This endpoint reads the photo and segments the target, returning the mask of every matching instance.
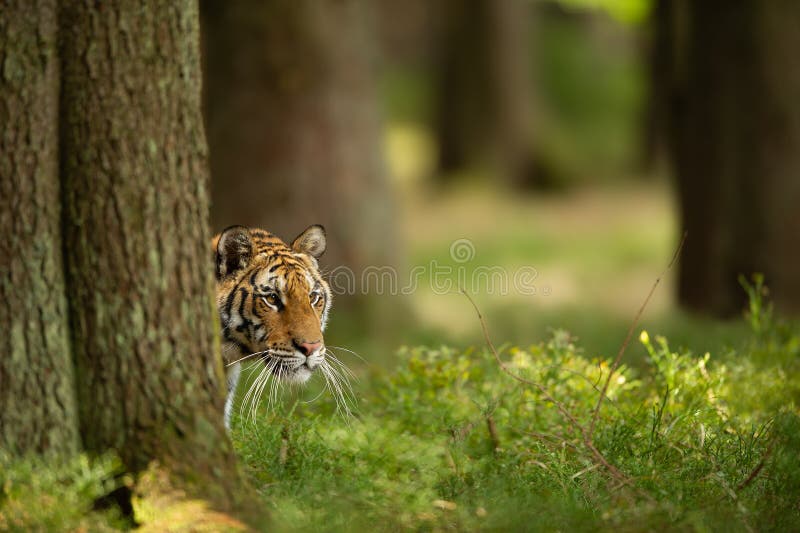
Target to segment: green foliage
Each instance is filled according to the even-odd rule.
[[[489,352],[471,349],[413,347],[400,349],[401,366],[391,374],[376,376],[362,395],[360,416],[347,424],[332,415],[334,406],[325,399],[311,405],[294,402],[291,417],[263,412],[258,425],[240,425],[233,437],[251,475],[284,530],[498,529],[533,530],[645,530],[661,528],[699,530],[792,530],[800,527],[800,417],[797,409],[800,387],[800,359],[797,328],[776,322],[756,295],[764,293],[756,280],[749,314],[754,336],[739,353],[730,350],[718,357],[673,349],[665,338],[642,332],[640,340],[647,354],[647,366],[639,370],[623,367],[613,373],[592,441],[604,458],[622,472],[622,479],[611,474],[586,447],[584,436],[609,368],[607,361],[587,357],[566,331],[554,331],[548,341],[525,349],[505,348],[500,354],[512,372],[542,385],[557,406],[536,389],[516,382],[503,373]],[[575,418],[573,424],[563,415],[562,408]]]
[[[121,523],[113,513],[89,513],[95,499],[107,493],[115,487],[113,476],[119,468],[119,462],[109,456],[92,461],[82,454],[69,460],[31,457],[23,459],[13,458],[0,449],[0,531],[65,531],[69,530],[100,531],[116,530]]]
[[[499,354],[510,372],[541,385],[541,389],[513,381],[486,350],[445,347],[403,347],[399,352],[401,363],[394,372],[374,374],[359,387],[360,412],[348,421],[337,415],[335,403],[324,395],[309,404],[294,392],[269,412],[264,405],[255,423],[235,419],[232,438],[253,485],[272,514],[278,530],[322,531],[466,530],[587,531],[606,530],[788,531],[800,529],[800,332],[795,325],[775,319],[765,302],[763,286],[757,277],[747,288],[752,300],[748,315],[753,333],[740,349],[712,355],[674,348],[665,337],[641,332],[639,340],[647,360],[640,366],[619,368],[613,373],[590,440],[597,454],[586,443],[600,391],[610,372],[609,361],[588,355],[565,330],[554,330],[546,341],[526,348],[503,347]],[[85,514],[116,466],[113,461],[88,462],[84,457],[62,465],[33,460],[16,461],[2,455],[0,529],[110,529],[115,524],[106,517]],[[621,473],[615,474],[602,464],[604,459]]]
[[[557,0],[557,3],[569,8],[588,10],[603,10],[607,12],[618,21],[628,24],[642,24],[646,21],[653,4],[652,0]]]
[[[537,81],[537,97],[540,107],[536,130],[539,134],[540,156],[561,173],[566,185],[583,182],[618,181],[621,176],[629,176],[636,160],[640,125],[639,121],[645,101],[646,77],[636,55],[633,30],[600,17],[592,20],[605,31],[586,31],[586,21],[579,17],[564,17],[559,14],[542,11],[532,47]],[[596,4],[596,1],[572,0],[564,3],[574,7],[578,4]],[[618,46],[627,40],[631,45]]]
[[[531,30],[521,50],[527,61],[531,79],[529,99],[536,111],[532,127],[536,134],[533,156],[556,188],[603,182],[619,182],[639,173],[637,166],[641,157],[641,119],[646,102],[647,76],[642,60],[641,32],[649,16],[652,0],[557,0],[553,2],[531,1]],[[391,130],[414,125],[417,136],[428,142],[406,143],[403,152],[389,158],[393,175],[405,175],[409,166],[418,169],[423,180],[430,177],[432,161],[410,166],[408,160],[425,160],[436,157],[428,143],[435,140],[436,93],[440,62],[435,54],[416,60],[394,58],[390,55],[382,70],[379,91],[384,111]],[[460,174],[458,180],[487,179],[479,165]]]

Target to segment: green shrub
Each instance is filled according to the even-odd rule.
[[[504,372],[487,349],[441,347],[406,347],[399,350],[400,365],[394,372],[372,376],[358,389],[358,414],[347,420],[336,414],[336,403],[325,394],[308,404],[295,394],[287,395],[270,412],[262,405],[256,423],[234,420],[233,441],[255,487],[281,530],[347,531],[442,530],[608,531],[681,530],[712,531],[800,531],[800,334],[796,324],[777,320],[764,300],[765,290],[759,277],[745,286],[751,301],[747,316],[753,336],[738,349],[713,354],[676,350],[664,337],[641,332],[639,339],[647,355],[646,364],[618,368],[611,376],[606,396],[590,432],[600,391],[610,372],[609,362],[587,354],[566,331],[554,330],[546,341],[526,348],[504,347],[498,351],[509,372],[540,386],[523,385]],[[107,530],[119,526],[112,516],[87,513],[96,497],[104,493],[117,465],[111,458],[90,462],[83,456],[67,462],[38,459],[14,460],[0,453],[0,530]]]
[[[110,457],[91,460],[82,455],[67,460],[55,458],[30,457],[21,459],[15,458],[0,450],[0,531],[112,531],[122,523],[113,513],[90,513],[95,499],[107,493],[114,487],[113,475],[119,468],[119,462]]]
[[[233,438],[257,486],[284,529],[363,530],[419,529],[559,530],[797,530],[800,526],[800,417],[797,409],[800,386],[800,336],[795,325],[777,322],[762,301],[763,288],[757,278],[750,287],[752,337],[741,350],[715,355],[673,349],[665,338],[642,332],[640,340],[649,357],[643,371],[620,367],[613,375],[589,443],[621,474],[611,473],[587,445],[587,436],[602,385],[609,373],[609,362],[588,357],[564,331],[556,330],[546,342],[523,349],[512,347],[499,350],[510,371],[540,385],[542,389],[517,382],[504,373],[487,350],[417,347],[400,349],[401,366],[392,374],[377,376],[361,394],[360,415],[347,423],[332,415],[335,406],[326,398],[313,404],[287,403],[291,416],[262,412],[256,425],[241,424]]]

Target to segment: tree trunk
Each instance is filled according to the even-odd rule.
[[[521,0],[492,0],[489,5],[490,63],[489,79],[492,83],[491,89],[492,119],[489,125],[489,143],[494,165],[502,179],[510,186],[517,189],[531,189],[546,185],[536,170],[534,156],[533,113],[530,57],[531,5]]]
[[[800,181],[800,57],[797,52],[800,48],[800,4],[789,0],[758,3],[763,12],[759,20],[759,30],[765,39],[762,51],[764,62],[764,83],[767,88],[763,101],[764,106],[759,126],[761,141],[758,145],[758,165],[754,172],[756,181],[763,187],[762,208],[765,214],[764,229],[763,256],[759,258],[759,265],[772,289],[772,297],[778,309],[800,315]]]
[[[78,372],[81,432],[88,451],[116,450],[130,470],[139,471],[155,458],[178,474],[177,479],[224,509],[236,503],[239,478],[232,450],[222,425],[223,380],[213,307],[209,244],[206,152],[200,109],[199,21],[195,2],[165,0],[143,5],[125,2],[115,4],[71,2],[62,7],[62,170],[64,194],[67,283],[73,334],[73,346]]]
[[[441,7],[444,30],[439,46],[436,117],[435,129],[439,147],[439,177],[446,182],[457,172],[486,163],[508,184],[517,188],[537,187],[533,160],[534,144],[532,126],[533,114],[531,76],[528,53],[531,10],[528,4],[516,0],[445,0]]]
[[[490,35],[488,22],[489,14],[489,0],[444,0],[440,15],[443,19],[443,28],[438,54],[436,84],[435,132],[438,143],[438,177],[445,182],[451,181],[456,173],[476,164],[476,156],[485,156],[487,137],[486,131],[490,118],[490,83],[488,73],[490,69]]]
[[[375,75],[371,55],[376,46],[368,23],[369,3],[361,0],[246,0],[238,2],[203,2],[206,95],[205,99],[212,173],[213,225],[219,229],[234,224],[263,227],[288,240],[313,223],[324,224],[329,239],[324,263],[334,266],[345,265],[357,272],[369,264],[393,264],[397,247],[393,232],[391,198],[383,164]]]
[[[78,428],[72,360],[70,354],[67,310],[62,262],[61,215],[58,169],[58,104],[57,17],[55,0],[30,1],[15,0],[4,3],[0,14],[0,149],[0,317],[0,438],[0,448],[15,452],[49,452],[69,454],[78,450]]]
[[[682,10],[677,6],[681,0],[654,0],[645,44],[647,65],[647,77],[646,98],[641,115],[641,137],[640,160],[643,178],[652,177],[664,163],[669,142],[667,133],[670,121],[670,100],[673,81],[674,57],[674,49],[685,41],[674,33],[676,26],[674,15]]]
[[[689,308],[725,317],[741,311],[745,297],[736,277],[763,271],[777,307],[788,312],[800,312],[800,252],[795,244],[800,236],[800,211],[795,207],[800,196],[800,80],[800,59],[794,52],[800,45],[800,5],[792,2],[762,2],[755,0],[732,3],[721,1],[675,2],[671,15],[672,87],[670,92],[671,126],[671,155],[677,176],[682,226],[689,233],[681,260],[678,289],[679,301]]]

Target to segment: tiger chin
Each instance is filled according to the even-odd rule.
[[[265,389],[271,402],[281,383],[306,383],[314,373],[321,373],[340,406],[341,391],[348,388],[344,374],[348,371],[325,346],[323,334],[332,302],[331,289],[319,272],[318,259],[326,250],[326,236],[323,226],[313,224],[289,244],[267,231],[239,226],[229,227],[212,240],[216,274],[216,299],[221,324],[222,352],[227,374],[228,391],[224,411],[225,426],[229,429],[234,398],[242,367],[253,372],[256,377],[243,399],[243,406],[249,405],[252,416]]]

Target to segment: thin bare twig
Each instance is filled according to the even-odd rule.
[[[485,341],[488,347],[502,371],[517,381],[535,388],[541,393],[545,400],[551,402],[568,422],[582,435],[584,445],[595,459],[599,463],[619,482],[624,485],[630,485],[631,481],[629,477],[608,461],[602,453],[596,448],[586,427],[582,426],[578,421],[569,411],[563,403],[555,399],[541,384],[524,378],[512,372],[502,360],[492,342],[484,319],[477,305],[469,294],[463,288],[459,291],[467,298],[477,313],[482,329]]]
[[[493,452],[496,452],[501,448],[499,436],[497,430],[496,424],[491,413],[486,416],[487,427],[492,445]]]
[[[774,439],[768,446],[764,454],[759,462],[756,466],[751,472],[746,479],[737,485],[736,490],[738,492],[742,491],[756,479],[764,467],[773,450]]]
[[[454,442],[461,441],[465,440],[470,433],[471,433],[475,426],[475,422],[470,422],[464,426],[457,428],[451,428],[450,433],[451,438]]]
[[[543,433],[531,431],[526,431],[524,432],[519,432],[536,438],[545,444],[552,447],[568,446],[573,449],[577,450],[578,446],[573,442],[561,435]]]
[[[289,440],[290,436],[288,423],[284,425],[281,432],[281,445],[279,451],[279,463],[282,467],[286,464],[288,458],[289,444]]]
[[[487,345],[502,371],[517,381],[535,388],[542,394],[546,401],[553,403],[565,419],[569,421],[571,425],[577,429],[581,430],[581,425],[577,420],[566,408],[563,404],[550,395],[546,388],[540,384],[522,377],[511,371],[505,362],[500,358],[498,353],[490,338],[484,317],[471,296],[463,289],[463,288],[459,290],[469,301],[477,314],[478,318],[480,322],[484,338]]]
[[[633,320],[629,328],[625,338],[610,368],[592,415],[588,432],[589,440],[593,436],[600,410],[607,393],[612,377],[618,368],[622,358],[628,346],[641,317],[650,300],[661,281],[661,280],[672,267],[679,256],[688,234],[685,231],[668,265],[655,281]]]
[[[506,363],[501,359],[491,340],[485,320],[473,298],[461,287],[460,292],[466,297],[474,309],[480,322],[485,342],[501,370],[516,381],[532,387],[539,391],[543,398],[554,405],[566,421],[581,434],[584,446],[599,464],[603,466],[621,486],[632,485],[632,480],[609,461],[595,445],[593,441],[593,437],[602,404],[606,397],[611,379],[618,368],[640,319],[662,279],[672,267],[679,256],[688,234],[684,233],[668,265],[655,281],[629,327],[627,334],[610,368],[591,416],[588,428],[582,425],[570,412],[563,403],[554,398],[543,385],[522,377],[510,370]],[[763,465],[761,465],[739,486],[743,488],[757,476]],[[645,492],[643,495],[649,499],[653,499]]]

